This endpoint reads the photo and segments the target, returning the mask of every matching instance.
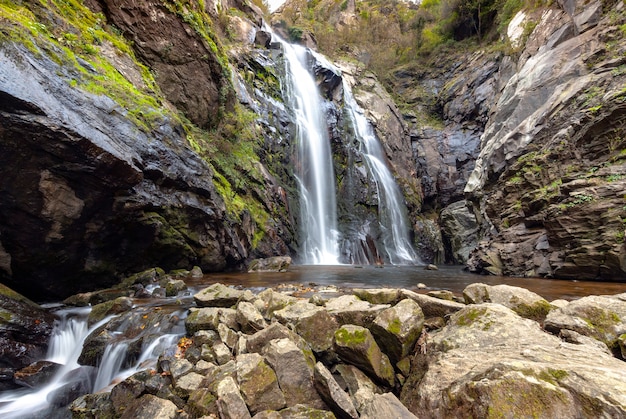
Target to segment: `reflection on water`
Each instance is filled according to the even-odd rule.
[[[229,273],[209,274],[188,284],[196,289],[218,282],[228,285],[240,285],[247,288],[265,288],[287,283],[325,285],[332,285],[342,288],[373,288],[386,287],[410,289],[422,292],[445,289],[460,295],[468,284],[480,282],[491,285],[504,284],[522,287],[537,293],[550,301],[559,298],[570,300],[589,295],[608,295],[626,292],[626,283],[587,281],[554,280],[535,278],[519,278],[492,276],[482,276],[463,271],[463,266],[442,266],[436,271],[430,271],[418,266],[395,266],[387,265],[383,267],[342,265],[334,266],[296,266],[292,265],[286,273]],[[416,289],[419,283],[426,285],[427,289],[421,290]]]

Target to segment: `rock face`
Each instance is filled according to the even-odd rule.
[[[483,231],[489,231],[470,258],[469,265],[472,270],[508,275],[615,280],[623,279],[626,272],[626,248],[624,244],[624,213],[623,196],[626,168],[623,154],[626,113],[623,88],[626,78],[623,68],[624,38],[619,28],[626,20],[623,2],[611,2],[611,7],[604,14],[599,2],[569,2],[568,9],[573,18],[564,11],[552,8],[544,12],[526,44],[517,63],[509,63],[512,71],[503,83],[481,142],[481,151],[465,191],[480,219]]]

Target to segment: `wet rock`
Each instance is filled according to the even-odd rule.
[[[101,303],[93,307],[90,313],[89,312],[88,323],[89,325],[93,325],[106,317],[111,315],[123,313],[129,311],[133,307],[133,303],[131,298],[126,297],[119,297],[113,300]]]
[[[237,369],[237,379],[241,393],[251,414],[266,410],[280,410],[286,406],[286,401],[284,396],[279,387],[277,376],[270,366],[266,363],[261,355],[253,353],[238,356],[236,361]]]
[[[477,304],[485,302],[490,302],[500,304],[511,309],[521,316],[527,318],[540,322],[544,320],[546,316],[552,308],[550,304],[543,298],[537,294],[523,288],[510,286],[504,284],[492,286],[480,283],[475,283],[467,286],[463,291],[463,295],[467,304]]]
[[[336,320],[339,325],[349,324],[369,327],[372,323],[375,317],[381,312],[390,306],[386,304],[370,304],[369,302],[361,300],[354,295],[345,295],[339,297],[330,299],[326,304],[326,309]]]
[[[60,365],[50,361],[37,361],[15,372],[13,376],[14,382],[19,385],[32,388],[41,386],[47,382],[59,369]]]
[[[79,367],[64,375],[62,378],[64,384],[47,395],[47,401],[52,405],[58,407],[63,407],[68,406],[71,402],[79,397],[88,393],[93,390],[92,386],[97,374],[97,369],[90,367]]]
[[[44,310],[40,306],[0,283],[0,357],[2,361],[1,366],[10,369],[11,373],[5,375],[6,380],[0,380],[0,389],[13,387],[12,378],[14,372],[25,367],[45,357],[48,345],[49,338],[53,328],[55,316]]]
[[[444,300],[426,295],[417,293],[409,290],[401,290],[402,298],[408,298],[416,302],[420,307],[426,318],[435,317],[444,317],[457,311],[465,307],[465,305],[457,302]]]
[[[374,338],[369,330],[360,326],[350,325],[343,325],[335,332],[334,347],[336,352],[343,361],[358,367],[378,382],[389,387],[393,387],[395,382],[395,373],[392,365],[389,359],[380,349]]]
[[[89,419],[99,417],[113,417],[115,413],[112,402],[111,402],[109,393],[96,393],[94,394],[86,394],[76,399],[69,405],[69,409],[71,412],[73,418],[82,419]]]
[[[223,307],[228,308],[234,306],[243,296],[244,292],[224,285],[219,283],[217,283],[200,291],[193,296],[198,307]]]
[[[274,313],[277,319],[282,323],[292,325],[296,333],[306,341],[314,352],[322,352],[327,351],[332,348],[333,342],[333,337],[338,325],[334,318],[330,315],[326,309],[317,306],[304,301],[300,301]]]
[[[302,404],[315,408],[322,409],[326,407],[318,395],[313,385],[313,366],[315,363],[315,358],[313,354],[310,350],[306,351],[300,348],[290,339],[283,338],[271,340],[263,349],[261,353],[277,375],[279,385],[289,405]]]
[[[499,304],[486,303],[478,305],[470,305],[451,316],[448,325],[430,337],[425,351],[417,353],[410,376],[403,388],[400,399],[415,416],[441,417],[458,416],[482,417],[497,412],[513,416],[567,417],[575,416],[582,412],[593,411],[595,416],[622,416],[626,410],[626,399],[623,363],[594,346],[569,344],[542,330],[537,322],[522,318],[511,310]],[[602,398],[595,397],[599,391],[603,394]]]
[[[315,366],[314,374],[315,380],[315,387],[322,398],[328,405],[336,415],[342,418],[358,418],[359,416],[348,394],[342,390],[328,369],[319,361]]]
[[[182,291],[187,289],[187,286],[183,280],[171,280],[166,283],[165,289],[166,291],[166,296],[169,297],[175,296]]]
[[[423,269],[428,270],[434,271],[438,270],[438,267],[436,265],[432,264],[429,264]]]
[[[546,318],[544,325],[545,329],[556,334],[563,330],[571,330],[580,334],[594,338],[605,344],[617,354],[621,354],[618,341],[620,336],[626,333],[626,293],[612,296],[588,296],[572,301],[564,307],[551,311]]]
[[[287,256],[279,256],[265,259],[256,259],[251,262],[248,268],[248,272],[282,272],[286,271],[289,267],[291,263],[291,257]]]
[[[220,417],[226,419],[242,419],[251,418],[250,413],[235,381],[232,377],[227,377],[222,380],[219,383],[216,390],[218,399],[217,402],[220,409]]]
[[[389,357],[390,361],[395,364],[412,353],[415,344],[422,331],[424,320],[424,315],[418,304],[409,299],[404,299],[394,306],[383,311],[376,317],[370,329],[372,333],[379,345]]]

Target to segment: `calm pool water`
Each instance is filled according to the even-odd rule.
[[[463,271],[463,266],[440,266],[438,271],[425,270],[422,266],[383,266],[385,267],[343,265],[333,266],[292,265],[287,272],[277,273],[229,273],[209,274],[190,283],[195,288],[209,285],[216,282],[255,289],[274,287],[283,284],[324,285],[342,288],[380,288],[384,287],[403,288],[418,291],[417,286],[421,283],[427,287],[419,292],[434,290],[449,290],[460,295],[465,287],[472,283],[481,282],[491,285],[504,284],[522,287],[537,293],[550,301],[559,298],[570,300],[589,295],[608,295],[626,292],[626,283],[558,280],[535,278],[518,278],[478,275]]]

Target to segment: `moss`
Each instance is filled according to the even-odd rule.
[[[399,318],[395,317],[389,324],[386,330],[395,335],[399,335],[401,332],[402,328],[402,324]]]
[[[473,323],[487,312],[487,309],[483,307],[471,307],[463,310],[456,318],[456,325],[461,326],[469,326],[473,324]]]
[[[540,322],[544,320],[552,308],[552,307],[546,300],[540,300],[532,304],[520,304],[513,308],[516,313],[522,317],[534,320]]]
[[[335,333],[335,341],[342,345],[351,346],[355,346],[363,343],[367,341],[368,336],[367,329],[359,328],[351,330],[343,327],[338,329]]]

